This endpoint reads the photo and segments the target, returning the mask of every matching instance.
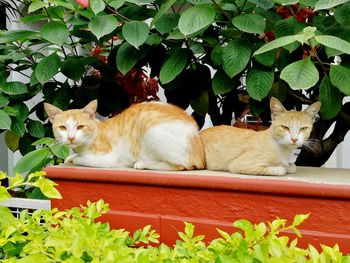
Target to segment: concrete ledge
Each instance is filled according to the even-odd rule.
[[[350,170],[344,169],[334,169],[298,167],[296,174],[279,177],[239,175],[227,173],[207,171],[166,172],[154,171],[143,171],[131,169],[102,169],[68,166],[46,167],[47,176],[59,184],[59,188],[64,200],[52,200],[52,207],[67,208],[83,204],[88,200],[95,201],[103,199],[110,204],[111,212],[102,219],[110,223],[112,227],[123,228],[132,231],[149,224],[161,234],[161,241],[171,244],[177,239],[177,231],[183,230],[183,221],[193,222],[196,226],[197,233],[206,235],[207,241],[219,236],[216,231],[216,227],[231,232],[235,230],[231,226],[233,221],[244,218],[256,223],[263,221],[270,221],[278,217],[292,220],[295,214],[311,213],[310,218],[300,227],[303,237],[299,243],[305,246],[310,243],[318,247],[319,243],[330,245],[338,243],[343,252],[350,252]]]

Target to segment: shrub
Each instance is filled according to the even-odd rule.
[[[311,136],[320,150],[315,158],[312,151],[302,150],[297,161],[299,165],[321,166],[344,138],[350,127],[350,102],[345,102],[343,98],[350,95],[349,66],[350,43],[348,11],[350,2],[346,0],[329,1],[319,0],[212,0],[176,0],[138,1],[96,0],[19,0],[29,13],[22,16],[20,22],[37,25],[38,30],[17,30],[0,33],[0,129],[7,131],[12,139],[7,141],[11,148],[25,154],[33,150],[31,143],[39,138],[51,135],[50,127],[46,122],[42,101],[30,109],[24,102],[41,93],[46,101],[64,109],[83,106],[90,100],[99,98],[99,113],[104,116],[114,115],[132,103],[150,99],[157,99],[158,79],[164,91],[167,100],[184,108],[191,105],[196,119],[201,126],[208,113],[214,125],[230,124],[233,112],[239,117],[248,105],[252,113],[261,117],[265,125],[269,122],[268,96],[276,96],[289,108],[301,109],[303,104],[310,104],[318,99],[322,102],[321,115]],[[10,72],[23,75],[23,81],[7,81]],[[335,121],[334,132],[324,140],[325,134]],[[150,67],[150,77],[143,72],[144,67]]]
[[[86,206],[76,207],[69,210],[61,211],[54,209],[50,211],[38,210],[30,217],[26,211],[22,211],[19,219],[15,219],[10,212],[3,207],[0,207],[0,259],[4,262],[136,262],[144,263],[151,262],[221,262],[342,262],[350,262],[350,257],[342,255],[337,245],[330,247],[321,245],[321,252],[311,245],[306,249],[298,248],[296,239],[290,241],[288,237],[281,234],[285,231],[292,230],[300,237],[300,233],[297,228],[309,215],[297,215],[289,226],[284,219],[277,219],[267,224],[263,223],[253,224],[246,220],[238,220],[232,224],[240,230],[231,234],[218,230],[222,237],[214,240],[207,244],[203,242],[204,235],[194,236],[195,227],[191,224],[186,222],[184,232],[178,232],[180,238],[172,248],[164,244],[153,246],[158,243],[159,235],[148,226],[136,231],[133,235],[122,229],[110,229],[108,223],[94,222],[102,215],[108,211],[108,205],[101,200],[95,203],[88,202]]]

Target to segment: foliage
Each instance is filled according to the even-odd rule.
[[[1,185],[1,180],[0,183],[0,201],[5,201],[12,196],[25,196],[31,198],[41,198],[39,199],[48,198],[53,198],[62,199],[61,195],[55,187],[57,184],[49,179],[45,178],[45,172],[41,171],[32,173],[25,177],[18,173],[16,175],[9,177],[5,172],[0,172],[0,180],[8,179],[10,185],[6,187]]]
[[[204,235],[194,236],[195,226],[186,222],[184,232],[178,232],[180,238],[172,248],[163,243],[158,246],[152,246],[158,243],[158,234],[148,226],[136,231],[131,237],[128,231],[121,229],[110,229],[108,223],[93,222],[108,211],[108,205],[101,200],[95,203],[88,202],[86,207],[82,206],[63,211],[53,210],[37,210],[31,217],[26,211],[22,211],[19,219],[14,218],[11,213],[4,208],[1,209],[0,226],[0,258],[5,262],[143,262],[262,262],[349,262],[349,256],[343,256],[337,245],[330,247],[321,245],[321,253],[311,244],[307,249],[297,248],[297,238],[290,242],[288,237],[280,233],[293,229],[299,237],[301,233],[296,229],[309,215],[297,215],[291,225],[286,225],[286,220],[277,219],[267,224],[263,223],[253,224],[246,220],[237,220],[233,225],[240,230],[232,234],[218,230],[222,237],[214,240],[207,244],[203,242]]]
[[[266,125],[269,120],[268,98],[273,95],[283,101],[287,108],[301,109],[303,104],[310,104],[319,99],[322,103],[321,118],[316,125],[312,137],[322,151],[316,159],[309,151],[302,151],[300,165],[320,165],[325,162],[350,128],[350,103],[344,103],[343,98],[350,95],[349,77],[350,31],[349,11],[350,0],[325,1],[321,0],[230,0],[180,0],[131,1],[108,0],[22,0],[29,12],[20,19],[22,23],[35,24],[38,30],[18,30],[2,32],[0,38],[0,130],[10,130],[20,143],[12,149],[25,154],[32,150],[31,143],[38,138],[50,135],[49,125],[41,123],[46,121],[42,101],[29,110],[25,102],[42,92],[44,100],[61,108],[81,107],[94,98],[99,100],[99,113],[104,116],[114,115],[132,103],[157,98],[158,78],[168,101],[184,108],[192,106],[198,124],[203,124],[205,115],[209,114],[214,125],[231,123],[232,113],[239,117],[248,105],[252,113],[260,116]],[[24,81],[7,81],[9,74],[15,72],[23,76]],[[333,133],[328,139],[322,139],[333,122],[337,123]],[[150,77],[143,72],[144,67],[150,67]]]

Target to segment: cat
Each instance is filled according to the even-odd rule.
[[[271,116],[272,118],[271,126],[267,129],[262,131],[256,131],[228,126],[223,125],[213,127],[203,130],[200,134],[205,147],[206,163],[206,167],[210,170],[227,171],[232,173],[258,175],[283,175],[296,172],[296,168],[293,157],[295,150],[303,145],[309,137],[314,122],[321,105],[320,102],[315,102],[303,111],[287,111],[281,103],[277,99],[272,97],[270,101]]]
[[[171,170],[182,170],[203,169],[205,165],[204,147],[201,140],[197,124],[193,118],[180,108],[170,104],[158,102],[151,102],[134,104],[119,114],[109,119],[101,121],[96,118],[97,100],[93,100],[82,109],[74,109],[63,111],[51,104],[44,102],[44,107],[51,123],[56,140],[66,144],[74,150],[75,154],[68,157],[65,162],[76,165],[108,168],[131,167],[138,169]]]

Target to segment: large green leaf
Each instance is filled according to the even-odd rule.
[[[347,2],[350,0],[320,0],[315,4],[315,8],[314,11],[322,10],[325,9],[329,9],[331,8]]]
[[[95,15],[91,20],[88,25],[89,28],[94,35],[99,39],[104,36],[111,33],[112,32],[118,27],[118,22],[116,18],[112,15]]]
[[[295,36],[286,36],[284,37],[278,38],[270,42],[269,42],[254,52],[253,56],[281,47],[286,46],[296,41],[296,40]]]
[[[226,47],[224,47],[222,55],[223,61],[223,68],[227,75],[231,78],[236,75],[243,71],[243,70],[249,62],[251,54],[251,50],[249,45],[244,41],[239,39],[231,41],[230,41]]]
[[[176,0],[169,0],[165,1],[165,3],[163,3],[158,11],[154,17],[151,23],[151,27],[157,23],[157,22],[166,12],[172,5],[176,3]]]
[[[137,48],[141,45],[146,41],[149,34],[149,27],[145,22],[137,21],[131,21],[125,23],[122,29],[122,32],[125,39],[128,42],[136,48]]]
[[[341,108],[342,104],[342,97],[340,92],[337,88],[333,86],[328,76],[324,76],[321,82],[319,90],[319,98],[321,102],[321,106],[320,113],[323,119],[331,119],[335,117],[339,112]]]
[[[293,63],[284,68],[280,74],[280,78],[286,81],[292,89],[296,90],[301,89],[306,89],[311,87],[315,85],[319,79],[319,75],[318,71],[316,67],[309,57],[304,59]]]
[[[32,136],[37,138],[41,138],[45,136],[45,129],[42,123],[42,122],[34,120],[29,119],[26,128],[27,126],[28,133]]]
[[[11,127],[11,119],[7,113],[2,110],[0,110],[0,129],[9,130]]]
[[[185,35],[185,36],[193,34],[205,28],[211,24],[214,20],[216,13],[212,5],[210,4],[200,4],[189,8],[181,14],[179,21],[178,27],[181,33]]]
[[[236,83],[232,79],[227,76],[227,74],[219,70],[215,73],[215,74],[212,80],[212,89],[215,95],[224,94],[230,91],[234,88]]]
[[[67,77],[71,79],[76,81],[80,80],[82,76],[85,72],[86,71],[85,66],[81,57],[75,56],[69,56],[71,57],[67,57],[63,62],[61,66],[61,72]]]
[[[164,14],[155,24],[155,26],[158,32],[162,34],[170,33],[177,25],[179,20],[179,14],[170,13],[168,14]]]
[[[136,49],[131,45],[127,42],[124,42],[120,47],[118,50],[116,59],[117,65],[118,70],[122,73],[125,74],[134,67],[140,58],[140,56],[137,49]]]
[[[275,4],[273,0],[249,0],[249,2],[253,3],[262,8],[265,10],[267,10],[273,7],[274,5]]]
[[[39,35],[38,34],[38,33],[34,31],[22,30],[13,30],[9,31],[1,32],[0,37],[0,44],[5,43],[9,43],[18,41],[22,41],[28,38]]]
[[[67,40],[69,36],[69,32],[65,24],[61,22],[56,21],[52,21],[43,25],[41,28],[40,32],[43,37],[50,42],[55,44],[60,45],[64,44]]]
[[[49,150],[45,148],[41,148],[28,153],[21,159],[17,162],[13,169],[13,172],[18,173],[23,173],[29,171],[38,165],[45,159],[49,156]]]
[[[54,155],[58,157],[58,158],[65,159],[69,156],[70,150],[68,146],[63,144],[56,144],[50,147],[50,148]]]
[[[347,3],[343,5],[336,8],[334,13],[334,17],[337,22],[342,25],[350,25],[350,2],[347,2]]]
[[[201,116],[205,116],[209,109],[209,95],[207,90],[206,89],[202,89],[196,98],[190,99],[190,104],[194,111]]]
[[[91,0],[89,1],[91,10],[96,14],[97,14],[104,10],[106,5],[105,4],[103,0]]]
[[[49,56],[44,58],[40,61],[35,69],[35,75],[38,81],[43,84],[47,82],[53,77],[57,74],[61,64],[60,57],[55,53],[54,53]]]
[[[43,8],[44,7],[45,7],[49,4],[43,1],[34,1],[29,5],[28,9],[28,13],[31,13]]]
[[[178,49],[170,55],[170,56],[165,62],[162,66],[160,72],[160,83],[165,84],[175,79],[175,77],[179,75],[182,72],[186,65],[187,61],[187,53],[185,49]]]
[[[240,30],[244,32],[251,33],[255,33],[260,34],[264,32],[266,24],[265,19],[261,16],[257,14],[242,14],[237,16],[232,19],[232,24]]]
[[[350,43],[337,37],[329,35],[318,35],[320,36],[315,36],[316,41],[325,46],[341,51],[347,54],[350,54]]]
[[[275,31],[276,38],[280,38],[281,37],[294,35],[302,31],[305,26],[306,25],[302,23],[293,17],[289,17],[291,18],[288,18],[277,21],[274,27]],[[292,52],[298,48],[300,44],[297,42],[295,42],[288,45],[285,45],[284,48],[288,50],[290,52]]]
[[[348,96],[350,96],[350,69],[341,65],[331,65],[330,68],[330,79],[333,85],[335,86],[341,91]]]
[[[21,82],[15,81],[13,82],[9,82],[2,84],[0,84],[0,91],[1,91],[6,94],[11,95],[13,95],[24,94],[28,92],[28,89],[26,85]]]
[[[246,83],[248,94],[254,99],[260,101],[268,95],[273,85],[274,79],[274,72],[271,70],[265,70],[257,68],[252,68],[248,70]]]
[[[10,129],[12,132],[20,137],[24,136],[25,131],[24,121],[17,117],[12,117],[11,120],[11,125]]]

